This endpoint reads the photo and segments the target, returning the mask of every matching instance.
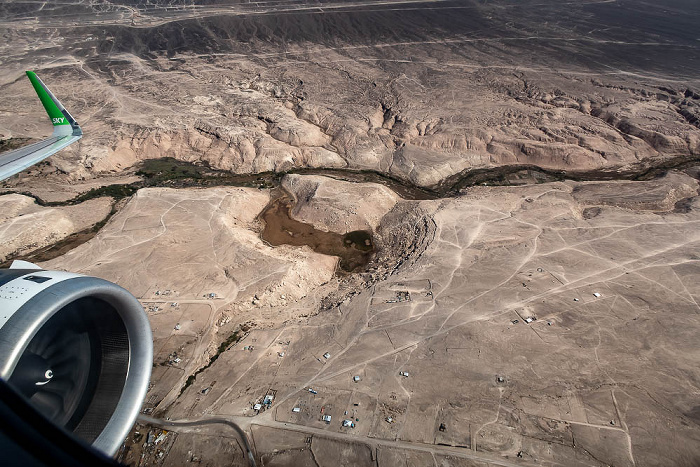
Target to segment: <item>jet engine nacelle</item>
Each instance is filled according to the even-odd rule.
[[[148,389],[153,359],[152,337],[148,320],[139,301],[124,289],[106,280],[64,272],[42,270],[30,263],[16,261],[11,268],[0,270],[0,376],[29,400],[32,405],[50,420],[110,456],[115,454],[135,422]]]

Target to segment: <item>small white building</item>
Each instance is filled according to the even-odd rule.
[[[355,382],[359,382],[360,380],[360,376],[357,376],[357,375],[353,377],[353,381]]]
[[[181,326],[178,322],[174,328],[176,330],[180,330],[181,328]]]
[[[259,411],[262,409],[262,404],[258,403],[256,403],[253,407],[254,410]]]
[[[601,297],[601,294],[597,292],[595,292],[593,293],[594,297],[598,298]]]
[[[345,419],[342,424],[343,427],[354,427],[354,423],[352,420],[346,419]]]
[[[329,352],[327,352],[323,354],[323,356],[325,359],[329,359],[331,355]]]
[[[298,407],[294,407],[292,410],[293,413],[298,413],[300,412],[300,408]]]
[[[324,422],[329,423],[331,422],[331,416],[329,415],[323,415],[323,417],[322,417]]]
[[[409,373],[407,372],[402,371],[401,373],[400,371],[400,376],[407,377],[409,376]]]

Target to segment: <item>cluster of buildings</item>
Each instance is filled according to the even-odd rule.
[[[175,365],[180,363],[182,359],[177,355],[179,354],[175,351],[168,355],[167,359],[167,363],[171,365]]]
[[[141,456],[142,460],[145,458],[147,454],[153,454],[157,459],[161,459],[165,456],[166,449],[164,446],[168,433],[166,430],[157,429],[155,430],[149,430],[146,436],[146,438],[142,446],[144,450]],[[134,434],[134,441],[137,442],[143,437],[138,430]]]
[[[260,402],[255,403],[253,407],[254,410],[259,413],[271,407],[274,401],[276,394],[276,390],[270,389]]]
[[[168,296],[174,293],[174,291],[168,289],[164,291],[156,290],[155,293],[156,296]]]
[[[397,303],[411,301],[410,293],[407,291],[397,291],[394,298],[389,299],[384,302],[388,303]]]

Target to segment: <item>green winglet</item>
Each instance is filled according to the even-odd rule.
[[[25,71],[52,122],[53,126],[70,125],[69,121],[59,108],[43,83],[33,71]]]

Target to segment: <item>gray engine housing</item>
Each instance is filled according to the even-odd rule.
[[[90,355],[84,357],[89,363],[90,391],[84,390],[88,383],[80,383],[83,389],[71,396],[80,410],[72,413],[70,426],[54,421],[108,455],[114,455],[121,445],[135,422],[148,389],[153,361],[153,348],[151,331],[147,316],[138,300],[122,287],[102,279],[64,272],[34,269],[9,269],[0,269],[0,377],[12,383],[14,375],[21,371],[25,355],[39,345],[33,339],[50,340],[51,335],[60,336],[62,329],[45,329],[49,327],[71,327],[78,324],[81,329],[88,329],[90,337],[79,337],[87,342]],[[42,342],[43,348],[50,348],[55,353],[60,352],[60,343]],[[37,267],[27,262],[18,267]],[[35,384],[52,384],[53,379]]]

